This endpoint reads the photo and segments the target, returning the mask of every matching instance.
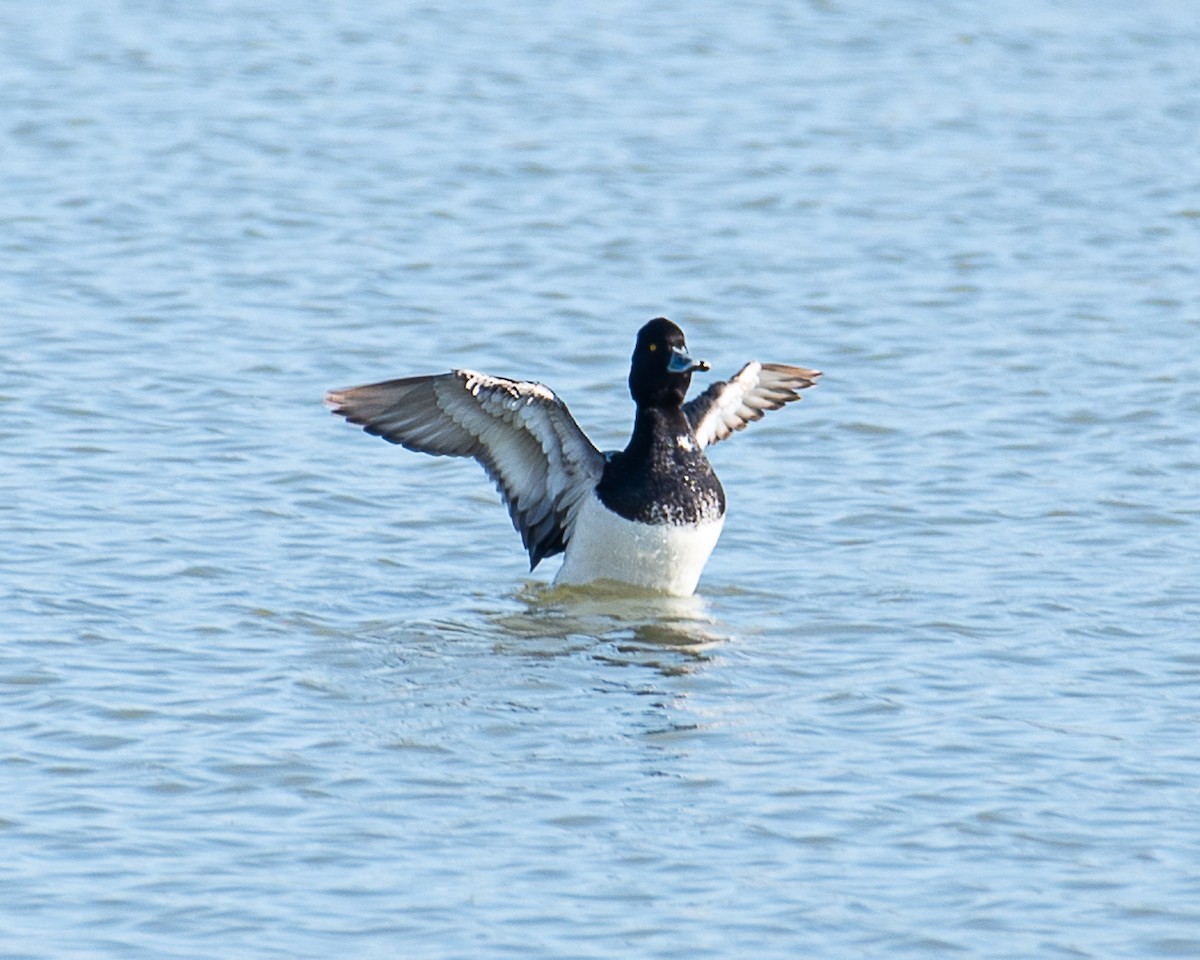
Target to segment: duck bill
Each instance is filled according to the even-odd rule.
[[[683,348],[673,347],[667,367],[668,372],[672,374],[683,374],[698,371],[706,371],[710,369],[710,365],[705,361],[693,359]]]

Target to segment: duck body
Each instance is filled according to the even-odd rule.
[[[725,493],[682,410],[639,409],[630,443],[624,451],[607,454],[604,469],[593,495],[584,501],[556,583],[583,584],[601,579],[621,582],[674,595],[693,594],[704,567],[724,526]]]
[[[674,596],[689,596],[694,593],[703,570],[718,540],[724,524],[724,515],[695,524],[645,523],[629,520],[609,510],[596,495],[582,502],[573,536],[554,582],[563,585],[581,585],[604,581],[621,583]]]
[[[631,364],[629,387],[637,408],[630,441],[623,451],[600,453],[580,429],[561,400],[542,385],[459,370],[447,374],[390,381],[326,394],[333,412],[390,441],[421,452],[474,457],[495,481],[535,567],[544,557],[566,553],[555,583],[576,585],[609,580],[681,597],[693,593],[724,525],[725,493],[703,450],[799,395],[798,391],[814,384],[820,371],[779,365],[747,364],[734,378],[714,384],[689,403],[684,403],[692,373],[709,366],[688,356],[682,331],[670,321],[659,317],[640,329]]]

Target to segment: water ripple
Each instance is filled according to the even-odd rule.
[[[576,7],[291,9],[286,16],[103,3],[84,11],[0,13],[7,142],[0,188],[0,412],[0,584],[5,868],[0,883],[6,956],[259,957],[397,954],[413,957],[1198,956],[1196,684],[1197,358],[1182,346],[1196,330],[1194,24],[1169,2],[882,11],[766,1],[746,7],[619,3],[601,13]],[[752,357],[825,368],[821,389],[711,453],[730,499],[728,524],[695,601],[666,608],[642,598],[549,589],[553,561],[529,575],[516,536],[477,466],[411,456],[340,427],[320,406],[324,388],[463,365],[551,384],[601,447],[623,444],[632,414],[624,389],[631,332],[665,312],[724,376]]]

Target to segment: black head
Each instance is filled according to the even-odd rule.
[[[702,361],[696,361],[687,353],[684,335],[681,329],[666,318],[655,318],[640,329],[632,358],[629,385],[634,401],[640,406],[677,407],[682,404],[690,384],[692,371],[709,370],[709,365]]]

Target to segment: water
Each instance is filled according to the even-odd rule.
[[[0,11],[0,317],[0,603],[0,955],[9,958],[1117,957],[1200,956],[1200,563],[1197,558],[1200,396],[1197,21],[1190,3],[858,6],[842,3],[421,5],[256,7],[103,2]],[[631,423],[624,382],[635,329],[658,313],[683,323],[693,350],[726,376],[751,356],[824,368],[821,386],[712,452],[731,510],[696,602],[660,607],[617,597],[546,594],[557,560],[528,576],[519,542],[476,465],[413,456],[349,429],[320,407],[323,389],[461,365],[550,383],[601,447],[620,445]]]

